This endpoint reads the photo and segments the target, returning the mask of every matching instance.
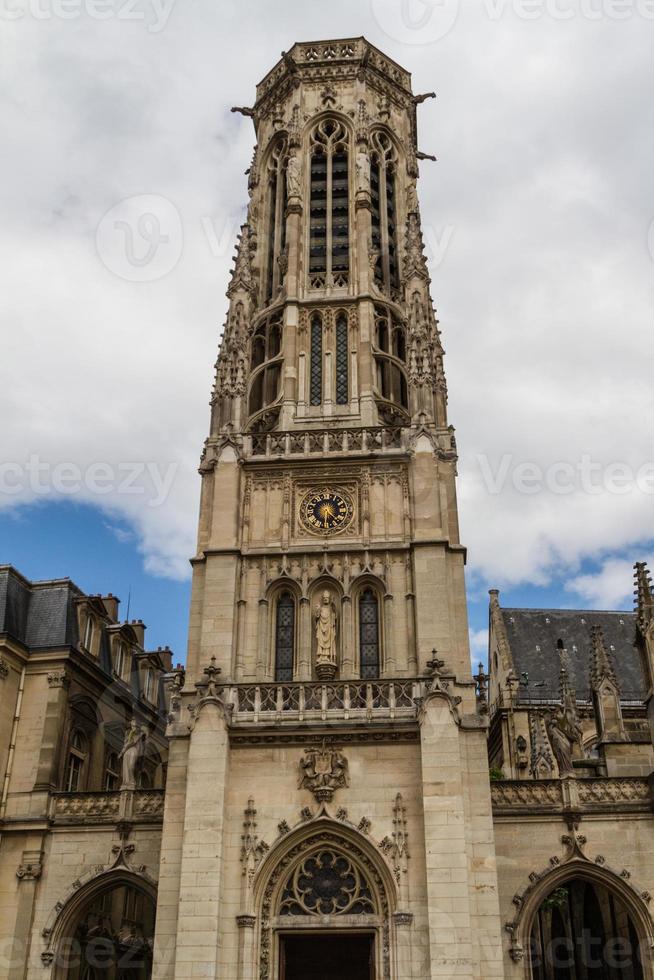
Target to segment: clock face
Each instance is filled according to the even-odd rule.
[[[351,500],[342,494],[330,489],[325,489],[320,491],[313,491],[304,498],[301,507],[301,518],[306,527],[313,532],[334,532],[342,530],[348,526],[353,516],[353,508]]]

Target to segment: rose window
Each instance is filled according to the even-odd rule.
[[[366,879],[356,866],[345,856],[330,850],[324,850],[305,859],[290,876],[282,894],[280,915],[316,915],[373,914],[375,910],[371,889]]]

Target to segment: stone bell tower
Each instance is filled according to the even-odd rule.
[[[235,110],[253,119],[257,141],[248,179],[249,203],[228,291],[229,309],[217,363],[209,434],[201,461],[202,490],[186,676],[177,680],[169,729],[171,741],[157,919],[156,976],[298,980],[319,962],[326,978],[503,977],[483,704],[478,701],[470,670],[464,579],[465,552],[459,541],[455,485],[456,445],[448,419],[443,353],[423,248],[418,196],[417,106],[425,97],[412,94],[410,74],[363,39],[295,44],[260,82],[254,107]]]

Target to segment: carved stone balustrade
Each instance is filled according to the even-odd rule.
[[[225,690],[224,697],[233,707],[232,725],[239,727],[268,721],[272,724],[311,721],[359,721],[366,722],[399,719],[416,720],[419,703],[425,694],[425,682],[408,679],[394,680],[336,682],[330,683],[258,684],[235,685]]]
[[[295,456],[354,455],[358,454],[365,455],[403,452],[407,450],[410,430],[402,427],[393,428],[350,428],[285,432],[255,433],[244,438],[243,453],[245,457],[285,458]]]
[[[628,809],[640,812],[652,810],[654,803],[648,780],[640,777],[559,780],[501,780],[490,784],[494,816],[523,816],[528,813],[561,813],[572,810],[583,812],[614,812],[618,807],[621,813]]]
[[[114,823],[121,818],[121,794],[118,790],[107,792],[61,793],[52,794],[50,809],[50,818],[54,824],[85,824]],[[164,790],[138,790],[133,792],[132,819],[145,822],[161,822],[163,818]]]

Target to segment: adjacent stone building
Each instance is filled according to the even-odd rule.
[[[440,329],[432,304],[418,201],[417,108],[428,95],[413,94],[409,73],[361,38],[295,44],[260,83],[254,106],[237,109],[254,121],[257,143],[249,174],[249,206],[237,248],[201,472],[202,488],[186,670],[171,670],[170,653],[145,654],[140,624],[120,624],[112,598],[85,597],[70,583],[28,583],[7,569],[13,591],[57,593],[58,615],[5,613],[6,672],[0,748],[7,746],[0,851],[1,922],[6,944],[0,977],[57,980],[301,980],[434,980],[438,978],[564,980],[653,980],[650,896],[654,881],[651,790],[654,602],[646,568],[638,565],[636,613],[501,610],[498,593],[491,593],[490,668],[472,677],[455,483],[458,447],[449,421]],[[99,703],[109,754],[124,745],[132,752],[120,774],[88,753],[98,718],[83,699]],[[144,672],[158,676],[161,702],[142,696]],[[130,649],[131,672],[114,665],[121,641]],[[70,687],[49,685],[48,675],[65,667]],[[93,616],[95,644],[86,645],[87,614]],[[89,773],[83,786],[69,775]],[[158,719],[167,719],[165,746]]]

